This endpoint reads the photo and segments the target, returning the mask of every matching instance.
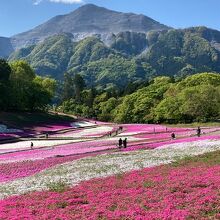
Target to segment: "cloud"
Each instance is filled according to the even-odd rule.
[[[72,4],[80,4],[85,2],[82,0],[48,0],[46,1],[57,3]],[[34,5],[39,5],[40,3],[44,1],[45,0],[35,0],[34,3]]]
[[[42,1],[43,0],[36,0],[36,2],[35,0],[33,4],[35,5],[39,5]]]
[[[83,3],[83,0],[48,0],[51,2],[59,3],[72,4],[76,4]]]

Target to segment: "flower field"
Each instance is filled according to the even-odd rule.
[[[160,125],[128,124],[124,125],[110,124],[98,122],[79,122],[81,129],[76,129],[76,123],[74,130],[67,130],[58,124],[54,134],[50,135],[48,139],[28,139],[13,143],[0,143],[0,220],[13,219],[220,219],[220,196],[219,192],[220,178],[220,127],[203,127],[201,137],[196,137],[196,128],[173,128]],[[128,148],[119,149],[117,145],[119,138],[128,138]],[[170,139],[173,131],[177,135],[175,140]],[[34,149],[30,149],[31,140],[34,144]],[[117,129],[122,126],[122,131]],[[112,135],[108,136],[110,131]]]

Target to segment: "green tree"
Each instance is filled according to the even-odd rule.
[[[54,94],[55,85],[55,81],[53,79],[45,78],[36,75],[33,69],[29,65],[26,61],[15,61],[10,64],[11,66],[12,72],[10,76],[10,82],[12,86],[10,94],[11,100],[10,108],[17,110],[31,110],[31,111],[39,109],[45,109],[46,105],[50,103],[52,98]]]
[[[33,84],[32,82],[35,77],[35,74],[33,70],[28,64],[27,62],[23,61],[15,61],[10,64],[12,69],[12,73],[10,77],[10,79],[12,86],[12,107],[13,109],[24,110],[29,108],[29,102],[31,94],[32,94]]]
[[[7,110],[10,101],[9,99],[9,95],[8,93],[10,89],[9,78],[11,74],[11,69],[9,65],[6,60],[0,59],[0,110]]]
[[[202,86],[197,86],[189,88],[184,89],[179,95],[180,100],[181,98],[182,104],[180,108],[181,114],[186,116],[192,120],[204,121],[216,118],[219,116],[220,110],[220,87],[215,87],[211,85],[200,85]]]
[[[81,102],[81,93],[85,87],[85,84],[84,80],[82,76],[78,74],[75,74],[73,78],[73,82],[75,95],[75,98],[78,103]]]
[[[100,114],[98,115],[98,119],[104,121],[112,121],[113,119],[114,111],[119,102],[118,102],[116,98],[113,97],[109,99],[105,102],[101,102],[99,105],[99,108]]]

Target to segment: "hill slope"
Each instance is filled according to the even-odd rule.
[[[220,42],[220,32],[203,27],[196,27],[194,28],[175,30],[153,31],[146,33],[122,32],[112,36],[109,46],[104,43],[97,37],[93,36],[77,42],[72,42],[72,34],[63,34],[50,37],[40,44],[21,49],[11,55],[10,60],[25,59],[34,67],[38,74],[45,75],[50,75],[55,78],[62,79],[64,72],[69,72],[73,74],[80,73],[84,78],[87,84],[91,86],[109,86],[113,85],[124,86],[129,82],[138,81],[160,75],[175,76],[183,76],[201,72],[211,71],[220,72],[220,52],[219,48]]]

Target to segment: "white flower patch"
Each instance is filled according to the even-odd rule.
[[[93,128],[85,129],[72,135],[72,137],[76,138],[90,136],[94,135],[95,136],[103,133],[104,134],[112,131],[113,128],[109,126],[101,126]]]
[[[124,132],[119,134],[118,136],[120,137],[131,136],[129,135],[133,136],[131,135],[137,135],[143,133],[143,131],[139,131],[135,132]]]
[[[163,145],[157,148],[157,149],[161,149],[170,148],[182,150],[186,149],[190,146],[189,145],[192,147],[197,147],[203,149],[205,147],[205,148],[209,146],[210,145],[212,145],[213,141],[209,140],[200,140],[196,141],[188,142],[176,143]],[[220,141],[216,141],[218,140],[214,141],[215,142],[219,142],[220,144]],[[205,142],[205,146],[204,145]]]
[[[0,133],[11,133],[24,132],[22,130],[16,129],[8,129],[6,125],[0,124]]]
[[[1,144],[0,147],[0,149],[23,149],[30,148],[31,142],[34,144],[34,148],[44,147],[48,147],[60,145],[72,143],[77,142],[79,142],[79,140],[35,140],[37,141],[34,140],[30,141],[22,141],[14,143]]]
[[[172,144],[169,148],[168,144],[165,148],[160,148],[152,150],[144,150],[101,155],[93,157],[89,157],[77,160],[53,167],[36,175],[12,181],[8,183],[2,183],[0,186],[0,199],[8,196],[26,193],[37,190],[47,190],[48,183],[60,181],[61,180],[72,186],[77,184],[83,181],[91,179],[91,178],[104,177],[134,170],[142,169],[146,167],[150,167],[169,163],[185,157],[198,155],[213,151],[220,150],[220,141],[212,141],[204,140],[206,141]]]
[[[95,126],[96,124],[90,122],[84,121],[77,121],[79,122],[75,122],[71,123],[71,126],[75,128],[86,127]]]

